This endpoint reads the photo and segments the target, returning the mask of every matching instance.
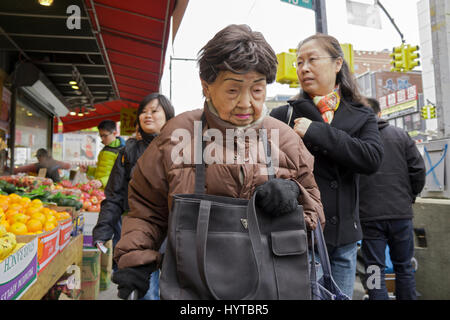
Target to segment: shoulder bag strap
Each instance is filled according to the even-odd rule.
[[[206,146],[206,142],[203,139],[203,130],[207,125],[206,118],[203,112],[201,118],[202,122],[202,126],[200,131],[195,134],[198,134],[197,141],[201,142],[202,149],[201,147],[200,163],[195,163],[195,194],[204,194],[206,185],[206,168],[203,157],[203,152]],[[198,144],[194,147],[199,148]],[[198,152],[195,149],[194,152]]]
[[[291,125],[290,124],[292,118],[293,112],[293,106],[289,104],[288,107],[288,108],[286,116],[285,122],[287,125]]]
[[[268,173],[268,179],[270,180],[275,178],[275,174],[274,169],[272,165],[271,150],[271,145],[268,140],[267,135],[267,131],[264,127],[260,130],[263,140],[263,145],[265,153]]]
[[[331,282],[332,276],[330,263],[328,254],[325,241],[323,234],[322,228],[320,222],[318,222],[317,226],[313,232],[317,241],[317,247],[321,265],[322,267],[324,279],[327,288],[331,286]]]

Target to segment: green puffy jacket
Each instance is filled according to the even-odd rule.
[[[89,166],[86,173],[88,177],[100,180],[102,183],[103,188],[107,185],[108,179],[117,157],[120,150],[125,144],[125,142],[122,137],[117,137],[112,143],[104,147],[100,152],[98,156],[97,166]]]

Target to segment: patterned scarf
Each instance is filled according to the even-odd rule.
[[[340,104],[340,99],[339,84],[330,94],[323,96],[316,96],[312,98],[314,103],[318,109],[322,116],[323,120],[327,123],[331,123],[334,117],[334,114],[338,108]]]

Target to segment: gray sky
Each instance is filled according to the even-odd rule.
[[[170,56],[177,58],[196,58],[198,51],[220,30],[230,24],[248,24],[253,30],[262,32],[277,54],[283,52],[287,52],[289,48],[295,48],[301,40],[315,33],[315,20],[314,11],[283,2],[279,0],[190,0],[173,45],[167,52],[165,69],[162,82],[162,93],[170,97],[170,77],[169,66]],[[401,38],[384,13],[380,10],[382,30],[347,24],[346,0],[326,0],[328,34],[334,36],[342,43],[352,43],[355,50],[368,50],[379,51],[401,45]],[[172,100],[177,114],[192,109],[202,108],[203,100],[196,62],[173,61],[172,70]],[[407,44],[419,45],[419,36],[417,10],[417,0],[381,0],[381,2],[393,18],[404,36]],[[278,94],[295,94],[299,89],[292,89],[287,86],[275,83],[268,86],[268,98]],[[373,4],[374,0],[353,0],[357,2]]]

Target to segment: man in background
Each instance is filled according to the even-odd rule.
[[[425,165],[422,157],[417,148],[415,143],[404,130],[391,126],[384,120],[380,119],[381,111],[377,100],[368,98],[368,102],[370,106],[378,116],[378,125],[385,152],[381,166],[377,173],[369,176],[360,175],[360,219],[363,233],[363,237],[361,249],[364,261],[366,272],[370,266],[379,268],[381,277],[379,288],[368,289],[369,299],[374,300],[385,300],[389,299],[385,283],[385,255],[386,245],[389,245],[391,260],[393,264],[395,275],[395,295],[397,300],[417,300],[414,271],[411,261],[414,254],[413,217],[412,205],[415,201],[416,196],[422,191],[425,183]]]
[[[90,166],[80,165],[80,172],[86,172],[88,178],[100,180],[102,184],[102,188],[105,188],[119,151],[125,144],[123,138],[117,136],[116,123],[111,120],[105,120],[99,123],[98,128],[99,133],[102,142],[105,146],[98,155],[97,166]]]
[[[59,182],[61,179],[59,172],[59,169],[65,169],[67,170],[71,168],[70,164],[65,162],[54,160],[46,149],[41,148],[37,150],[36,155],[38,162],[28,165],[18,167],[14,169],[14,174],[21,173],[29,173],[38,174],[41,169],[46,168],[46,178],[49,178],[53,180],[53,182]]]

